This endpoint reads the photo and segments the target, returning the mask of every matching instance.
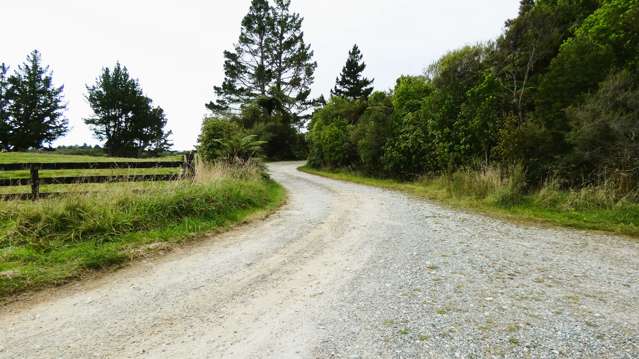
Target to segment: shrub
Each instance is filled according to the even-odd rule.
[[[288,124],[280,121],[273,120],[257,124],[248,131],[256,135],[259,139],[264,141],[263,152],[266,158],[276,161],[287,160],[293,160],[306,158],[308,152],[304,134],[299,133],[295,128]]]
[[[310,126],[310,130],[307,138],[309,143],[309,153],[308,162],[310,166],[318,168],[323,167],[333,168],[342,167],[351,167],[357,164],[357,155],[356,148],[352,141],[351,135],[353,127],[353,123],[357,123],[362,112],[362,101],[350,101],[337,97],[333,97],[323,108],[316,111],[313,116]]]
[[[369,104],[366,110],[353,129],[352,136],[352,141],[356,148],[361,166],[364,171],[371,174],[378,174],[382,172],[383,168],[382,160],[384,147],[390,135],[392,126],[392,117],[393,109],[390,96],[382,92],[376,92],[369,97]]]
[[[197,148],[199,156],[201,159],[207,162],[213,162],[225,156],[225,148],[227,147],[224,143],[224,141],[242,135],[242,129],[234,122],[224,119],[208,118],[203,121],[201,132],[198,138],[198,144]]]
[[[421,118],[418,113],[409,113],[399,119],[395,119],[393,128],[392,136],[386,143],[382,160],[385,171],[395,177],[402,179],[411,179],[428,172],[433,168],[435,160],[434,155],[433,143],[425,123]]]

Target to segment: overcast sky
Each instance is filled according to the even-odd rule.
[[[102,67],[113,65],[119,60],[141,84],[147,96],[166,111],[175,149],[191,149],[195,143],[202,118],[208,113],[203,105],[213,97],[212,87],[223,80],[223,51],[231,48],[238,38],[241,20],[250,6],[250,0],[107,0],[14,0],[0,2],[0,34],[0,60],[15,68],[33,48],[42,51],[44,61],[53,71],[55,84],[64,84],[71,131],[55,144],[98,144],[81,119],[92,113],[85,98],[86,84],[94,82]],[[397,77],[403,74],[421,74],[426,67],[447,51],[465,45],[496,38],[502,30],[505,20],[516,16],[519,0],[293,0],[292,7],[305,18],[303,26],[306,42],[312,45],[318,65],[313,96],[328,95],[352,45],[357,42],[368,66],[366,76],[375,78],[375,89],[386,90],[392,87]]]

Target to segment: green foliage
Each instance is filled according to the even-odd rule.
[[[305,140],[305,135],[300,133],[293,127],[277,118],[273,118],[264,122],[259,123],[247,131],[257,136],[260,140],[264,141],[263,150],[263,154],[270,160],[278,161],[285,160],[293,160],[306,158],[307,154],[307,148]]]
[[[368,106],[355,126],[353,127],[351,141],[356,147],[362,169],[368,173],[380,173],[384,170],[382,160],[384,153],[384,148],[389,134],[392,128],[392,116],[393,110],[391,97],[382,92],[376,92],[371,95],[368,102]]]
[[[15,276],[0,276],[0,298],[37,288],[60,284],[81,276],[86,271],[116,266],[159,249],[168,249],[197,235],[240,222],[258,211],[277,207],[285,199],[284,191],[279,185],[263,178],[261,171],[246,167],[215,167],[198,169],[198,174],[194,182],[145,184],[142,192],[138,186],[129,188],[123,185],[109,191],[88,195],[79,195],[35,202],[0,202],[0,271],[10,270]]]
[[[467,144],[466,150],[462,155],[463,157],[462,162],[466,164],[480,160],[486,165],[491,162],[493,153],[498,141],[499,130],[503,128],[504,115],[503,110],[506,106],[504,98],[501,94],[501,90],[498,81],[492,72],[486,71],[483,75],[483,79],[479,80],[466,94],[466,98],[460,110],[458,123],[464,124],[465,129],[461,142]]]
[[[568,112],[568,117],[572,128],[568,135],[569,142],[573,145],[574,151],[567,161],[570,167],[569,173],[573,173],[578,178],[588,178],[592,181],[600,181],[608,179],[618,182],[624,192],[628,192],[639,183],[639,82],[635,76],[626,71],[610,75],[599,87],[598,92],[587,96],[583,104],[570,108]]]
[[[243,136],[243,131],[236,123],[228,120],[212,118],[208,118],[203,121],[201,132],[199,136],[197,149],[199,157],[206,162],[214,162],[223,158],[226,156],[226,147],[223,141]]]
[[[229,163],[244,163],[256,157],[262,153],[262,145],[267,142],[258,140],[256,135],[245,135],[237,134],[228,138],[216,140],[221,146],[222,157],[220,159]]]
[[[308,111],[316,102],[310,98],[312,84],[317,63],[312,60],[314,55],[309,44],[305,43],[302,29],[303,17],[290,10],[290,0],[252,0],[249,11],[242,21],[240,37],[234,51],[225,51],[225,79],[221,86],[215,86],[215,99],[206,105],[216,115],[239,123],[250,133],[265,141],[264,152],[267,158],[274,160],[300,159],[306,156],[307,151],[304,137],[299,131],[305,124],[309,116]]]
[[[3,117],[2,132],[0,140],[4,149],[18,150],[37,149],[43,148],[45,144],[50,144],[68,131],[68,120],[62,115],[67,106],[63,103],[63,86],[58,87],[54,86],[51,72],[48,66],[42,66],[41,53],[35,50],[28,55],[25,62],[5,81],[6,69],[3,63],[0,75],[0,113]]]
[[[384,147],[383,161],[384,173],[403,179],[412,178],[432,169],[434,165],[434,152],[432,139],[428,130],[427,122],[423,120],[422,107],[426,98],[432,95],[433,87],[429,80],[425,77],[418,77],[402,76],[397,82],[393,92],[392,102],[394,111],[392,121],[392,129]]]
[[[422,105],[425,98],[431,95],[433,88],[431,84],[427,78],[419,76],[402,76],[396,81],[396,85],[393,91],[392,101],[394,109],[396,115],[400,117],[410,113],[415,113],[421,110]]]
[[[569,126],[563,112],[565,108],[579,103],[585,94],[595,90],[600,82],[614,69],[627,68],[637,68],[639,53],[639,0],[612,0],[603,2],[602,6],[584,20],[582,24],[576,29],[574,37],[567,40],[562,44],[557,57],[553,59],[549,69],[540,86],[537,113],[545,118],[546,125],[566,132]]]
[[[84,120],[87,125],[91,126],[97,138],[105,141],[104,147],[109,155],[116,156],[138,157],[146,153],[156,154],[167,149],[171,146],[168,138],[172,133],[163,131],[167,121],[163,109],[152,105],[152,100],[144,95],[138,81],[130,77],[127,68],[117,63],[113,69],[105,68],[97,79],[95,84],[87,87],[88,92],[87,99],[95,115]]]
[[[304,113],[310,106],[310,88],[314,80],[314,74],[317,64],[313,60],[313,52],[304,40],[302,28],[303,18],[290,10],[290,0],[275,0],[272,5],[266,0],[252,0],[249,11],[242,21],[241,32],[238,43],[233,51],[224,51],[225,61],[224,65],[225,77],[223,84],[214,88],[216,99],[205,106],[217,114],[226,116],[230,113],[238,113],[241,107],[262,97],[270,97],[280,104],[281,108],[291,115],[298,116]]]
[[[361,101],[350,102],[340,97],[333,97],[324,107],[315,112],[311,121],[308,137],[309,147],[309,161],[313,166],[334,168],[348,166],[354,164],[357,159],[357,155],[355,150],[355,146],[352,142],[350,132],[354,123],[357,121],[366,107]]]
[[[433,170],[436,166],[435,151],[432,138],[426,124],[420,116],[419,112],[408,113],[394,121],[394,128],[392,133],[392,137],[388,139],[384,148],[383,163],[385,172],[391,176],[403,179],[410,179]]]
[[[447,54],[429,68],[429,72],[435,91],[424,101],[423,116],[428,124],[428,130],[433,141],[438,163],[438,167],[443,169],[464,164],[478,152],[483,150],[480,144],[472,142],[478,138],[473,133],[473,116],[463,116],[462,108],[470,91],[483,80],[487,65],[485,63],[487,49],[481,45],[465,47]],[[482,88],[475,88],[475,96],[484,96],[477,93]]]
[[[378,176],[404,179],[443,176],[473,177],[463,174],[495,165],[510,174],[517,186],[500,185],[501,190],[494,194],[494,200],[502,206],[517,204],[521,193],[539,188],[552,177],[561,185],[577,187],[597,183],[616,183],[620,196],[631,192],[637,181],[636,99],[639,86],[639,0],[536,0],[521,0],[518,17],[507,22],[504,34],[495,41],[461,48],[447,53],[429,67],[424,77],[401,77],[391,94],[375,94],[369,101],[332,100],[316,113],[308,136],[310,144],[309,166],[343,167]],[[351,69],[357,69],[358,61],[352,60]]]
[[[372,93],[373,89],[372,85],[374,80],[363,77],[363,73],[367,65],[363,61],[363,56],[356,43],[349,52],[347,61],[340,75],[336,80],[336,84],[333,90],[331,90],[331,95],[336,96],[343,97],[350,100],[365,99]]]
[[[98,145],[91,146],[85,143],[86,144],[81,145],[61,146],[57,146],[54,151],[56,154],[67,155],[72,155],[95,156],[106,156],[106,153],[103,148]]]

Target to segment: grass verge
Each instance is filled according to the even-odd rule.
[[[639,237],[639,203],[629,200],[607,198],[605,190],[589,188],[571,192],[561,191],[549,185],[534,193],[528,194],[518,194],[510,183],[498,183],[491,175],[465,174],[457,174],[449,178],[441,177],[421,180],[413,182],[401,182],[396,180],[372,178],[354,172],[341,170],[319,170],[304,166],[298,169],[304,172],[329,178],[405,192],[417,196],[442,203],[455,208],[468,209],[507,220],[548,224],[586,230],[593,230],[635,237]]]
[[[65,283],[91,272],[121,266],[139,257],[170,248],[241,222],[252,216],[273,211],[285,201],[285,191],[278,183],[262,177],[260,170],[224,168],[218,167],[200,172],[194,182],[149,183],[142,192],[138,185],[129,187],[125,184],[108,192],[89,195],[79,195],[35,202],[20,201],[0,203],[0,302],[22,292]]]

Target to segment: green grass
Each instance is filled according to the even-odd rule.
[[[494,180],[470,179],[471,174],[462,174],[451,179],[442,177],[411,182],[402,182],[394,180],[373,178],[349,171],[318,170],[304,166],[300,168],[301,171],[334,179],[405,192],[420,197],[436,201],[455,208],[471,210],[496,217],[514,221],[555,225],[585,230],[594,230],[635,237],[639,237],[639,202],[622,199],[607,199],[603,189],[586,189],[570,192],[560,191],[549,187],[535,193],[522,195],[514,193],[508,184],[495,184]]]
[[[72,195],[62,198],[34,202],[20,201],[0,203],[0,301],[26,291],[66,283],[93,271],[121,266],[141,256],[160,251],[165,251],[190,240],[201,238],[203,234],[218,231],[243,221],[252,216],[270,212],[279,207],[286,197],[284,189],[275,182],[263,178],[256,172],[246,175],[244,170],[231,171],[227,169],[204,178],[200,176],[193,183],[148,183],[144,192],[131,191],[136,187],[121,186],[109,192],[87,195]]]
[[[180,161],[183,159],[179,156],[170,156],[154,158],[131,158],[96,156],[64,155],[53,153],[7,152],[0,152],[0,164],[21,163],[48,163],[71,162],[116,162],[167,161]],[[59,177],[86,176],[114,176],[153,175],[176,175],[180,174],[180,168],[174,168],[123,169],[67,170],[46,170],[40,171],[40,177],[44,178]],[[49,186],[45,185],[41,187],[41,192],[60,192],[94,190],[100,190],[109,187],[108,183],[97,185],[75,185],[71,186],[67,185],[62,186],[60,185]],[[21,171],[0,171],[0,179],[19,178],[30,178],[30,172],[23,170]],[[31,190],[29,186],[20,186],[18,187],[0,187],[0,194],[15,193],[29,193]]]
[[[179,156],[170,156],[154,158],[133,158],[115,157],[97,156],[75,155],[67,155],[43,152],[0,152],[0,164],[17,163],[44,163],[67,162],[132,162],[155,161],[179,161],[183,158]]]

